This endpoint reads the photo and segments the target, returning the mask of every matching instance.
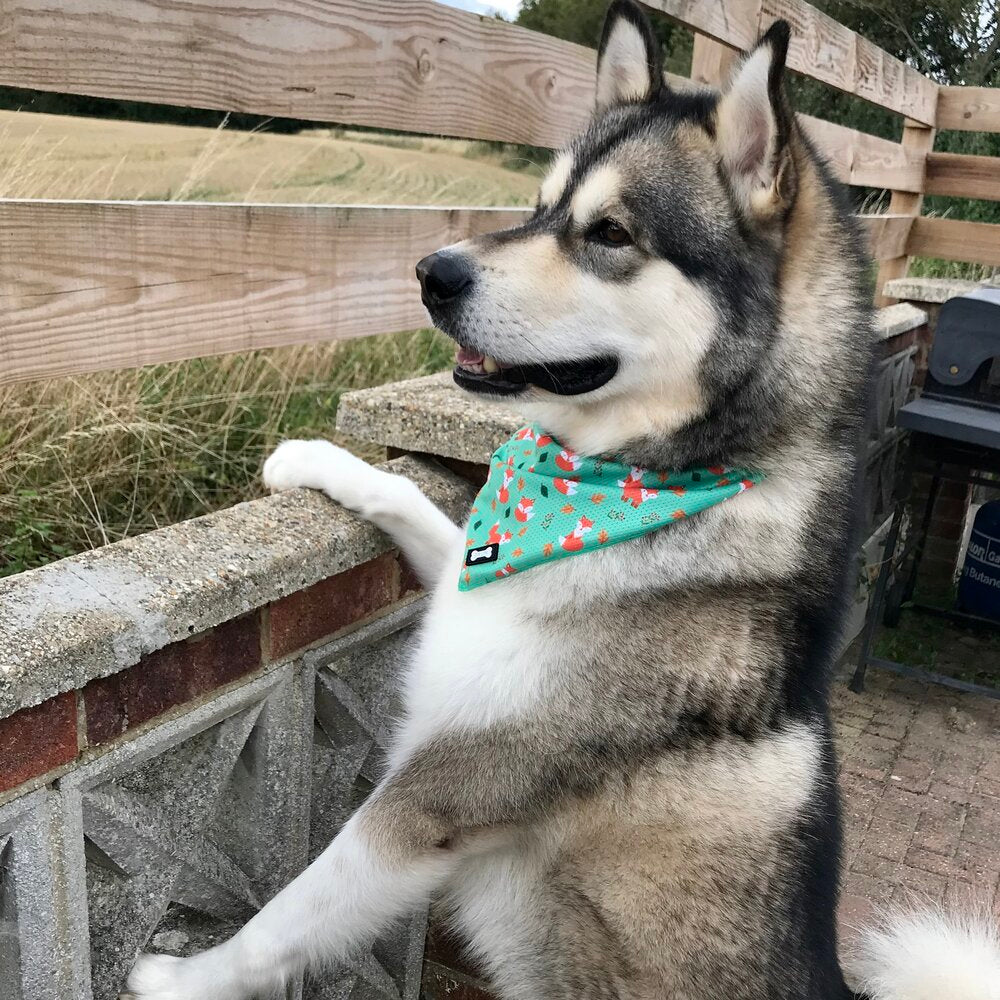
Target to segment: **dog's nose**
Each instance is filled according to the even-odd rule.
[[[429,307],[443,304],[455,299],[474,282],[471,263],[459,254],[438,252],[423,258],[416,266],[416,274],[421,285],[423,302]]]

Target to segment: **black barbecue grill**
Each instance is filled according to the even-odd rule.
[[[883,617],[888,626],[898,623],[901,605],[912,599],[940,485],[944,481],[996,487],[1000,484],[989,476],[1000,475],[1000,289],[984,288],[949,300],[943,305],[935,333],[924,390],[919,397],[899,408],[896,425],[909,432],[906,455],[895,484],[897,500],[885,545],[884,556],[868,612],[858,663],[850,687],[860,692],[868,666],[875,666],[953,687],[1000,697],[1000,692],[871,655],[876,629]],[[931,475],[930,485],[913,542],[900,554],[895,553],[901,525],[910,500],[914,476],[924,471]],[[961,612],[915,603],[913,609],[995,629],[997,623]]]

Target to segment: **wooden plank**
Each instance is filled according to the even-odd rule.
[[[821,119],[801,114],[797,116],[805,132],[827,159],[838,177],[846,184],[915,192],[921,191],[924,170],[922,156],[901,144]]]
[[[934,217],[920,217],[915,220],[908,239],[907,252],[912,256],[922,256],[994,266],[1000,266],[1000,224],[981,223]]]
[[[716,87],[720,87],[728,81],[733,67],[740,56],[740,51],[724,44],[713,40],[702,34],[695,33],[693,43],[691,78],[695,83]]]
[[[868,231],[869,251],[874,259],[878,261],[894,259],[905,253],[910,230],[914,220],[912,216],[891,214],[862,214],[857,217]]]
[[[792,25],[792,36],[788,56],[788,66],[794,70],[927,125],[935,124],[938,85],[914,69],[802,0],[736,0],[709,3],[704,0],[642,0],[645,6],[663,13],[716,40],[741,49],[749,47],[774,20],[784,18]]]
[[[981,156],[938,152],[930,152],[927,157],[925,189],[926,194],[946,195],[991,200],[1000,200],[1000,157]]]
[[[948,86],[940,86],[937,114],[937,128],[942,129],[973,131],[1000,132],[1000,88]]]
[[[933,148],[935,130],[908,119],[904,126],[904,131],[901,146],[919,159],[923,171],[926,167],[926,157]],[[897,257],[884,260],[879,267],[876,279],[875,306],[885,306],[893,301],[885,295],[883,290],[887,282],[906,276],[909,266],[909,257],[904,249]],[[922,208],[923,196],[921,183],[916,192],[894,189],[890,200],[889,213],[919,216]]]
[[[0,384],[308,342],[331,340],[419,327],[426,324],[412,267],[422,255],[466,236],[514,225],[529,215],[527,209],[419,208],[181,203],[0,201],[0,309],[6,319],[0,329]],[[911,217],[864,216],[876,258],[901,254]]]
[[[0,201],[0,379],[0,383],[135,366],[261,348],[417,328],[428,324],[412,267],[423,255],[466,236],[514,225],[528,214],[522,209],[461,209],[176,203]]]
[[[125,0],[0,0],[0,84],[66,93],[335,122],[559,147],[585,123],[593,104],[596,52],[515,25],[422,0],[274,0],[250,3],[239,0]]]

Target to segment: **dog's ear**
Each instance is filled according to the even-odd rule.
[[[656,96],[663,87],[663,73],[661,49],[646,15],[633,0],[614,0],[606,15],[598,56],[596,99],[597,108],[602,109],[616,104],[647,101]]]
[[[790,149],[790,139],[795,126],[794,116],[786,96],[783,79],[790,32],[788,22],[780,20],[774,23],[738,66],[719,101],[717,112],[717,136],[722,162],[736,195],[752,215],[764,218],[773,216],[790,206],[796,191],[795,168]]]

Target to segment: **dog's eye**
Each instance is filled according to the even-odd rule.
[[[614,219],[606,218],[597,222],[588,235],[592,239],[611,247],[623,247],[632,244],[632,239],[628,231]]]

